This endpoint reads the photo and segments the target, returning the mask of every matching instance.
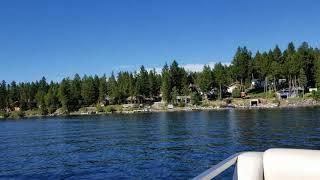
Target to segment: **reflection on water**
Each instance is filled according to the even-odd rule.
[[[242,151],[262,151],[272,147],[282,147],[320,149],[320,123],[319,119],[320,111],[316,108],[295,109],[256,110],[240,111],[234,110],[211,112],[186,112],[120,115],[74,117],[14,120],[0,121],[0,178],[42,178],[107,179],[185,179],[193,177],[232,154]],[[220,178],[228,178],[231,174],[230,170]]]

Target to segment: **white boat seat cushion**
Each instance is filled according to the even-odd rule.
[[[243,153],[238,156],[237,165],[237,174],[238,180],[263,180],[263,152],[247,152]]]
[[[320,180],[320,151],[316,150],[310,150],[288,149],[270,149],[265,151],[263,155],[263,164],[264,174],[265,180]]]

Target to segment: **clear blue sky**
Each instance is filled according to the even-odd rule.
[[[202,64],[219,61],[226,62],[231,61],[237,47],[245,45],[254,52],[258,49],[265,50],[272,48],[277,44],[283,49],[289,41],[299,44],[303,41],[307,41],[310,45],[319,47],[320,29],[320,20],[319,15],[320,1],[314,0],[295,1],[291,0],[245,1],[229,0],[111,0],[3,0],[0,3],[0,79],[23,81],[37,80],[44,76],[49,80],[60,80],[66,76],[71,76],[76,73],[85,74],[109,74],[113,71],[126,70],[135,70],[141,65],[148,67],[159,67],[175,58],[181,64]]]

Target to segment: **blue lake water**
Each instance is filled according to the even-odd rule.
[[[190,179],[220,161],[237,152],[252,150],[261,151],[274,147],[304,148],[315,149],[320,149],[320,108],[301,108],[297,109],[251,110],[244,111],[232,110],[209,112],[186,112],[116,115],[42,118],[34,118],[15,120],[0,120],[0,178],[29,179],[174,179]],[[231,170],[219,177],[226,180],[231,174]]]

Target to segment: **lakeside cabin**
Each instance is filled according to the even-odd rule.
[[[263,81],[259,79],[252,79],[251,84],[251,89],[259,89],[264,87],[265,81]]]
[[[193,93],[194,92],[200,94],[204,100],[213,100],[217,97],[218,91],[218,89],[216,88],[212,88],[209,92],[205,93],[201,91],[201,90],[198,86],[194,84],[190,84],[189,86],[189,90]],[[224,88],[223,89],[224,91]]]
[[[159,101],[159,97],[149,98],[139,95],[137,96],[131,96],[127,98],[126,99],[126,103],[129,104],[151,104],[157,101]]]
[[[114,102],[114,98],[108,97],[110,96],[105,96],[104,102],[103,100],[100,104],[102,106],[110,105],[112,101],[113,102]]]
[[[175,103],[179,104],[177,103],[182,103],[189,104],[191,101],[191,96],[177,96],[175,102]]]
[[[304,91],[304,88],[300,87],[295,87],[290,90],[287,88],[286,89],[282,89],[276,93],[278,98],[281,99],[287,99],[289,98],[302,96]]]
[[[141,96],[128,96],[130,97],[126,98],[126,103],[129,104],[140,104],[144,102],[144,98]]]

